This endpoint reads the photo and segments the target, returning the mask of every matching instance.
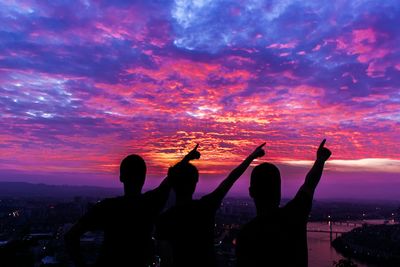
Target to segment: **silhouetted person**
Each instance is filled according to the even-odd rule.
[[[320,145],[317,152],[317,158],[313,166],[307,175],[304,183],[300,188],[294,199],[289,202],[283,207],[279,207],[281,199],[281,179],[279,170],[275,165],[268,163],[263,163],[255,167],[252,172],[249,192],[255,203],[257,211],[257,216],[243,227],[238,235],[236,252],[237,254],[237,267],[256,267],[271,266],[294,267],[304,267],[308,266],[308,258],[306,225],[311,208],[314,192],[320,180],[326,160],[330,157],[331,153],[324,145],[326,140],[324,139]]]
[[[156,235],[159,239],[169,241],[172,251],[172,265],[176,267],[212,267],[216,266],[216,260],[214,252],[214,236],[215,214],[223,199],[235,182],[244,172],[253,160],[264,155],[263,147],[265,143],[260,146],[243,161],[238,167],[234,169],[224,181],[211,193],[198,200],[193,200],[192,197],[198,181],[198,171],[196,167],[191,164],[180,164],[169,170],[170,175],[175,177],[173,187],[176,194],[176,205],[161,215],[156,228]]]
[[[121,161],[120,170],[120,180],[124,186],[124,196],[106,199],[98,203],[85,214],[71,229],[65,236],[67,248],[76,266],[81,267],[86,265],[80,251],[80,237],[86,232],[96,230],[100,230],[104,231],[104,240],[95,266],[102,267],[118,267],[129,266],[140,267],[149,266],[153,257],[153,251],[152,234],[154,222],[157,217],[162,210],[168,198],[172,178],[167,176],[162,182],[159,187],[143,194],[141,192],[145,180],[146,172],[146,165],[143,159],[137,155],[130,155]],[[181,162],[187,162],[200,156],[195,147]]]

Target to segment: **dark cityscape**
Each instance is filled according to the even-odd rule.
[[[4,267],[36,267],[49,266],[66,267],[73,266],[66,252],[63,237],[65,232],[92,206],[102,198],[84,195],[72,197],[70,192],[61,198],[32,196],[6,197],[0,198],[0,258]],[[367,266],[398,266],[399,262],[398,254],[400,241],[400,227],[399,223],[400,215],[400,203],[394,202],[360,202],[315,200],[309,219],[308,233],[318,232],[328,238],[331,234],[333,245],[343,258],[349,257]],[[254,217],[255,213],[254,204],[250,199],[242,198],[226,198],[217,213],[214,242],[217,254],[219,266],[235,266],[235,239],[240,227]],[[81,240],[81,244],[85,257],[89,263],[94,262],[103,239],[102,232],[92,232],[85,234]],[[154,260],[154,266],[162,266],[157,256]],[[112,194],[114,189],[109,189],[107,194]]]

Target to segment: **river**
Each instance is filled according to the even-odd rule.
[[[330,238],[330,234],[328,233],[312,232],[310,231],[307,233],[308,237],[309,265],[309,267],[332,267],[334,261],[338,261],[344,258],[341,254],[336,251],[331,245]],[[341,225],[333,225],[332,228],[333,231],[344,232],[351,231],[353,228],[358,227],[360,222],[353,222],[348,225],[347,224]],[[313,222],[309,222],[307,228],[310,230],[324,230],[329,231],[329,223]],[[359,267],[378,267],[375,265],[363,263],[353,260]],[[382,224],[383,220],[373,220],[369,221],[365,221],[362,223],[375,224]],[[335,234],[333,234],[333,238],[335,238]],[[354,223],[359,223],[355,226]]]

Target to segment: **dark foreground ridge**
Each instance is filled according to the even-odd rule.
[[[400,251],[400,224],[394,225],[366,225],[356,228],[349,232],[335,239],[332,244],[337,251],[341,252],[344,256],[349,256],[362,261],[388,266],[400,266],[400,256],[398,252]]]

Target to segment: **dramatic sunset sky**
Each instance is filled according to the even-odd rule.
[[[282,169],[284,196],[291,196],[303,179],[315,156],[315,150],[322,139],[327,138],[326,145],[333,153],[317,193],[319,198],[377,198],[400,199],[400,4],[397,0],[374,1],[368,0],[265,0],[186,0],[104,1],[96,0],[66,1],[0,0],[0,180],[55,184],[118,186],[118,164],[126,154],[135,153],[142,155],[148,164],[148,187],[157,184],[168,168],[198,142],[202,158],[196,163],[201,173],[200,192],[210,190],[256,146],[265,141],[267,155],[259,161],[272,161]],[[248,172],[234,188],[232,193],[246,194],[248,185]]]

